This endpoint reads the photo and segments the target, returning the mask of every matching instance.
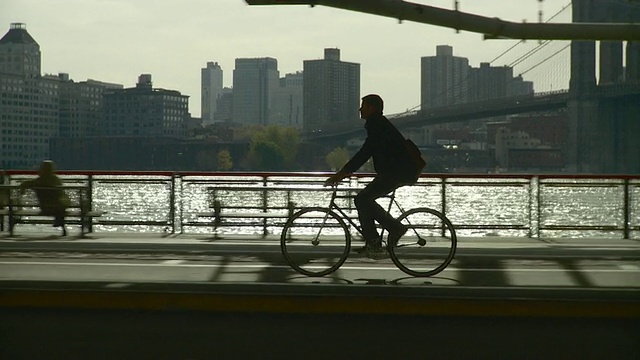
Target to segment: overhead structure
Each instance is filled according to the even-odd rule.
[[[305,1],[297,0],[244,0],[250,5],[307,5],[314,6],[319,5],[366,13],[410,21],[446,27],[483,34],[485,39],[560,40],[617,40],[636,41],[640,40],[640,24],[630,23],[518,23],[461,12],[457,10],[450,10],[398,0],[309,0]]]

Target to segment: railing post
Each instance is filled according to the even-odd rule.
[[[446,179],[444,176],[441,180],[441,213],[446,216]],[[445,235],[446,228],[445,230],[445,225],[443,222],[442,227],[442,234],[443,238],[446,234]]]
[[[540,238],[541,222],[541,192],[542,186],[540,178],[538,176],[537,187],[536,198],[537,210],[536,214],[537,222],[537,237]]]
[[[539,191],[540,181],[539,177],[534,175],[530,177],[529,190],[529,238],[540,237],[539,226],[539,204],[540,206]],[[536,213],[534,216],[534,212]]]
[[[441,178],[441,211],[446,217],[446,178],[442,177],[444,178]]]
[[[172,229],[171,234],[175,234],[176,230],[175,219],[175,205],[176,193],[175,195],[176,190],[175,181],[177,175],[178,174],[174,173],[171,175],[170,192],[170,200],[169,198],[170,213],[169,215],[171,223]],[[180,218],[182,224],[182,212]],[[181,233],[182,231],[182,225],[181,226]],[[182,186],[181,189],[182,191]]]
[[[262,209],[264,213],[268,212],[268,200],[267,202],[268,192],[267,188],[268,182],[268,175],[263,175],[263,179],[262,204]],[[267,230],[267,219],[265,216],[262,220],[263,224],[263,237],[266,237],[268,233]]]
[[[92,196],[93,192],[93,175],[89,173],[88,178],[88,182],[87,197],[88,209],[85,211],[89,212],[93,210],[93,204],[92,206],[93,200]],[[88,217],[88,232],[91,233],[93,232],[93,219],[92,217]],[[84,204],[80,203],[81,208],[80,211],[82,213]]]
[[[624,239],[630,239],[630,220],[629,216],[630,210],[630,197],[629,188],[630,182],[629,178],[625,178],[624,183],[624,200],[623,198],[624,206]]]

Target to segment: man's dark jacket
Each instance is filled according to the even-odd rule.
[[[374,168],[378,176],[395,180],[400,182],[407,181],[413,181],[415,178],[415,170],[410,160],[405,144],[405,138],[387,118],[380,114],[367,119],[365,123],[365,128],[367,132],[367,137],[361,148],[342,169],[341,171],[348,173],[353,173],[363,165],[369,158],[373,157]]]

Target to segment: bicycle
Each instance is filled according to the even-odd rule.
[[[306,207],[292,214],[284,225],[281,236],[281,251],[291,268],[303,275],[318,277],[328,275],[341,267],[349,255],[351,248],[351,233],[348,224],[362,236],[361,227],[349,216],[344,208],[337,203],[337,199],[353,199],[355,194],[338,195],[338,192],[354,190],[334,188],[329,207]],[[424,207],[415,208],[405,211],[395,198],[395,191],[385,197],[390,199],[387,211],[391,210],[394,203],[401,214],[398,218],[409,230],[400,238],[395,246],[385,246],[390,257],[397,268],[409,275],[419,277],[433,276],[444,270],[453,259],[457,246],[457,238],[454,227],[445,215],[436,210]],[[384,228],[381,233],[384,239]]]

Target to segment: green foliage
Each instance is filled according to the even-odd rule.
[[[326,155],[325,160],[327,164],[331,169],[331,170],[335,171],[340,169],[348,162],[349,158],[349,153],[347,149],[342,147],[336,147],[330,152]]]
[[[250,166],[254,169],[259,170],[266,170],[277,171],[289,169],[293,164],[297,154],[300,144],[300,136],[298,130],[293,128],[271,125],[253,132],[251,137],[250,150],[248,156]]]
[[[218,170],[225,171],[229,170],[233,167],[233,163],[231,155],[228,149],[223,149],[218,152],[217,156],[217,160]]]
[[[203,151],[198,151],[195,157],[195,161],[197,169],[202,170],[212,170],[216,168],[215,155],[214,151],[205,150]]]
[[[273,142],[262,141],[255,143],[249,155],[254,169],[259,170],[284,170],[285,156],[281,148]]]

